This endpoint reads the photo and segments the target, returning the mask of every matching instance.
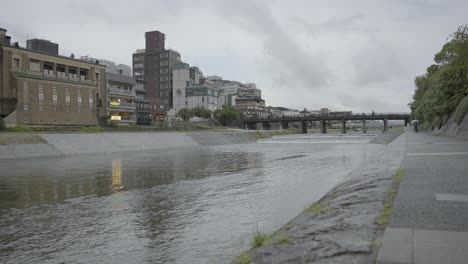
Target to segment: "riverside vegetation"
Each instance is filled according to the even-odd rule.
[[[428,67],[426,73],[415,78],[415,84],[416,88],[413,96],[413,100],[410,104],[413,118],[420,120],[422,129],[432,129],[439,128],[446,123],[451,115],[454,115],[456,124],[460,125],[468,111],[468,25],[464,25],[459,27],[457,31],[452,34],[442,48],[434,57],[435,64]]]

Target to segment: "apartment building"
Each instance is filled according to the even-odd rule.
[[[136,113],[136,92],[134,88],[136,82],[133,77],[119,74],[107,73],[107,95],[109,104],[107,108],[108,114],[110,117],[110,122],[120,125],[132,125],[136,124],[137,120]]]
[[[263,99],[259,98],[252,98],[238,97],[235,99],[236,103],[234,107],[241,112],[244,116],[249,117],[268,117],[270,113],[270,112],[265,106],[265,102]]]
[[[6,34],[6,30],[0,28],[0,116],[10,125],[88,125],[93,126],[104,123],[107,114],[106,107],[107,103],[106,94],[106,77],[105,66],[94,63],[77,60],[72,58],[45,53],[22,48],[16,43],[12,47],[9,43],[10,39]]]
[[[170,49],[166,49],[165,44],[165,34],[159,31],[151,31],[145,33],[145,49],[138,49],[133,55],[133,71],[135,78],[145,80],[144,86],[147,93],[147,98],[150,103],[151,113],[154,118],[164,117],[168,111],[172,108],[173,104],[172,70],[172,66],[181,61],[180,55],[177,51]]]

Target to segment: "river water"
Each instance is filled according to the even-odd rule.
[[[369,144],[370,135],[349,134],[323,135],[292,135],[263,140],[255,144],[248,144],[124,153],[81,155],[56,158],[46,158],[0,161],[0,263],[228,263],[242,250],[248,248],[253,234],[257,230],[268,233],[275,231],[302,211],[304,207],[319,199],[351,171],[364,163],[384,145]]]

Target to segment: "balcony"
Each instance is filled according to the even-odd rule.
[[[44,69],[42,75],[45,77],[61,79],[66,80],[78,81],[90,83],[91,81],[86,77],[88,76],[74,74],[70,73],[68,74],[64,72],[57,71],[56,73],[52,70]],[[33,73],[35,72],[30,72]]]
[[[118,108],[119,109],[134,110],[130,112],[132,112],[136,109],[136,105],[135,103],[117,102],[109,102],[109,108],[116,109]]]
[[[136,96],[136,94],[135,90],[129,90],[121,89],[110,87],[108,87],[108,92],[111,93],[120,95],[124,95],[134,97]]]
[[[146,91],[142,85],[136,85],[132,87],[134,88],[133,89],[136,91],[141,92],[145,92],[146,94]]]

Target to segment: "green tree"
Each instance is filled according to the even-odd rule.
[[[435,64],[428,67],[426,73],[415,78],[415,84],[416,88],[413,96],[413,100],[410,104],[413,116],[423,122],[428,123],[432,123],[434,119],[439,119],[454,112],[457,106],[468,93],[468,25],[458,27],[458,30],[451,35],[449,40],[434,57]]]
[[[210,119],[212,115],[212,111],[203,107],[199,106],[196,107],[192,109],[194,116],[195,116],[206,119]]]
[[[181,108],[177,114],[177,117],[179,117],[183,119],[185,121],[189,120],[190,118],[194,116],[194,114],[192,110],[187,108],[182,108],[182,110]]]
[[[215,120],[219,122],[222,126],[232,125],[239,121],[241,115],[239,111],[233,107],[231,106],[225,105],[221,108],[223,109],[218,109],[214,111],[213,115]]]

